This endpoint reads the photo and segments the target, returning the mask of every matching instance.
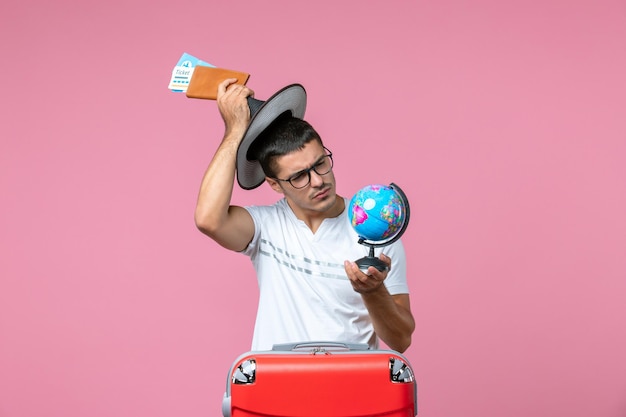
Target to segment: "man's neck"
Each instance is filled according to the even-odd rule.
[[[345,201],[343,197],[337,195],[333,204],[330,208],[322,212],[314,211],[310,211],[299,209],[295,209],[288,199],[287,202],[288,204],[298,219],[305,223],[314,234],[315,234],[325,219],[338,217],[345,209]]]

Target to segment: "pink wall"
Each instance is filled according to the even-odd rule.
[[[340,193],[347,196],[370,182],[397,182],[411,198],[413,218],[404,240],[410,257],[412,304],[418,325],[408,356],[419,378],[420,416],[581,416],[623,417],[626,413],[626,7],[623,1],[384,1],[248,2],[247,9],[226,1],[100,1],[5,1],[0,8],[2,38],[0,152],[0,417],[219,416],[226,375],[233,358],[249,349],[257,293],[251,267],[243,256],[226,252],[196,232],[192,217],[199,180],[222,134],[222,124],[213,102],[191,100],[166,90],[170,72],[183,51],[218,65],[252,73],[249,84],[261,100],[293,81],[303,83],[309,92],[308,119],[316,125],[335,154]],[[235,194],[241,204],[273,201],[278,196],[266,188]]]

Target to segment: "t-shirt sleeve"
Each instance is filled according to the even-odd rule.
[[[408,294],[409,290],[407,280],[407,275],[406,256],[403,243],[399,240],[390,245],[382,248],[382,252],[391,258],[391,268],[387,277],[385,280],[385,285],[391,295],[402,294]]]
[[[261,222],[260,220],[264,214],[265,210],[266,212],[267,207],[261,206],[248,206],[243,207],[248,211],[252,218],[254,223],[254,227],[255,231],[252,239],[246,248],[239,253],[252,257],[257,252],[261,226],[260,228]]]

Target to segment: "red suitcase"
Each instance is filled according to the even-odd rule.
[[[270,351],[249,352],[236,359],[229,372],[226,391],[222,405],[223,417],[348,417],[375,416],[396,417],[412,417],[417,415],[417,389],[413,371],[407,359],[398,352],[391,350],[369,350],[367,345],[319,342],[277,345]]]

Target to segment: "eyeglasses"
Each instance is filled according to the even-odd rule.
[[[302,189],[309,185],[311,180],[311,171],[313,171],[320,176],[328,174],[332,170],[333,166],[332,151],[331,153],[325,146],[324,148],[328,153],[322,157],[311,167],[301,171],[285,179],[273,178],[276,180],[290,183],[295,189]]]

